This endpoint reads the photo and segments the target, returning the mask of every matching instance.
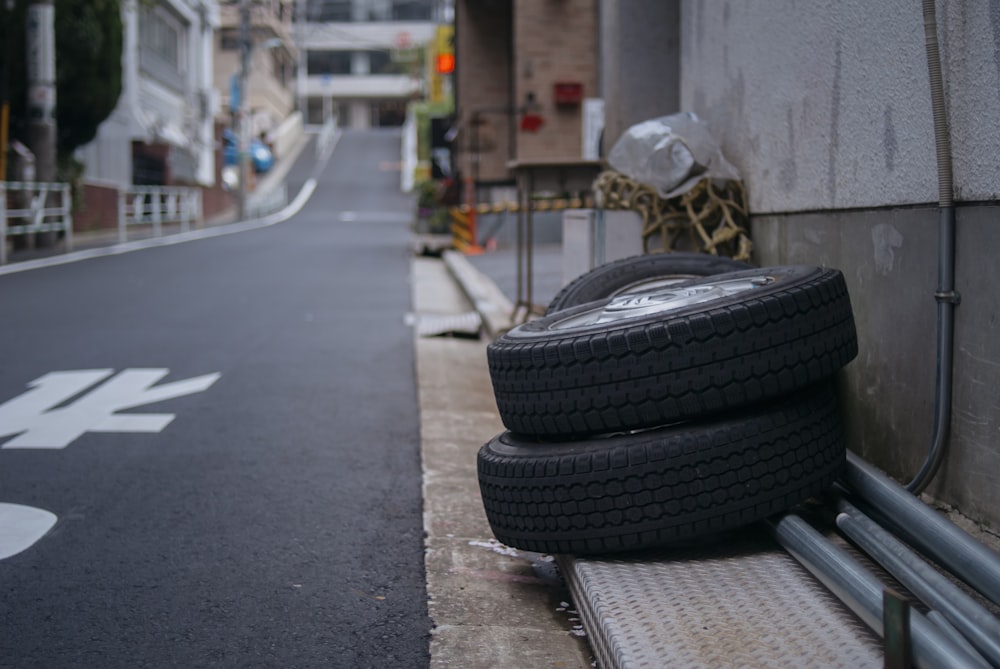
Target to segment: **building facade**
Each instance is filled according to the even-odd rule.
[[[858,330],[860,354],[843,372],[840,383],[851,448],[905,483],[913,477],[928,457],[940,417],[947,455],[926,492],[988,526],[1000,527],[1000,403],[1000,342],[994,286],[1000,281],[996,252],[1000,249],[1000,106],[997,97],[1000,63],[996,57],[1000,18],[991,4],[936,0],[936,24],[943,78],[942,104],[950,138],[956,225],[953,241],[941,233],[941,185],[922,3],[905,0],[824,4],[779,0],[763,3],[639,0],[459,0],[456,6],[457,165],[480,185],[480,202],[491,184],[509,180],[517,160],[580,156],[580,121],[555,102],[555,82],[580,81],[584,96],[603,100],[603,156],[632,124],[679,112],[694,112],[706,121],[728,160],[738,169],[748,194],[755,262],[760,265],[809,264],[840,268],[848,283]],[[940,366],[954,379],[952,395],[937,412],[937,315],[942,301],[954,304],[954,344]],[[954,244],[954,294],[937,295],[941,258]]]
[[[456,89],[457,140],[454,147],[459,172],[479,187],[478,202],[505,196],[504,184],[510,184],[514,177],[511,162],[560,161],[571,163],[589,156],[596,147],[588,145],[585,123],[586,100],[600,98],[598,79],[598,0],[567,0],[560,2],[540,2],[529,0],[458,0],[455,13]]]
[[[296,32],[302,52],[298,72],[298,93],[307,123],[318,124],[335,113],[341,126],[359,128],[403,124],[407,102],[423,95],[424,67],[420,53],[423,46],[434,38],[437,24],[450,21],[450,3],[445,0],[300,0]]]
[[[78,150],[78,156],[85,166],[85,179],[121,189],[131,185],[156,185],[175,184],[209,186],[215,182],[215,141],[213,129],[213,110],[217,97],[213,89],[213,37],[219,18],[216,0],[126,0],[121,3],[124,32],[122,93],[115,111],[101,126],[94,141]]]
[[[295,94],[296,75],[299,53],[293,30],[295,0],[247,0],[249,46],[246,104],[251,136],[264,138],[280,157],[284,148],[301,133],[301,122],[297,122],[297,102]],[[232,125],[235,84],[241,71],[241,2],[228,2],[220,7],[219,28],[216,34],[213,70],[214,85],[221,103],[216,111],[216,120],[219,125]]]

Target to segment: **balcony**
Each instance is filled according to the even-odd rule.
[[[326,76],[309,76],[305,78],[302,87],[298,92],[300,96],[311,97],[331,97],[337,99],[404,99],[420,94],[420,80],[404,75],[328,75]]]

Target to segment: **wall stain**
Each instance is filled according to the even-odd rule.
[[[778,178],[781,186],[786,193],[791,193],[795,188],[797,184],[797,165],[795,159],[795,130],[792,106],[790,104],[787,109],[786,118],[786,124],[788,136],[788,154],[786,158],[781,161]]]
[[[887,276],[892,272],[894,265],[894,249],[899,248],[903,245],[903,235],[890,224],[882,223],[875,226],[872,230],[872,236],[874,251],[875,268],[880,275]]]
[[[837,38],[835,45],[834,79],[832,89],[830,139],[828,153],[828,188],[831,206],[836,206],[837,190],[837,159],[839,151],[839,123],[841,96],[842,58],[842,40]]]
[[[994,49],[993,54],[993,58],[997,73],[998,85],[995,90],[1000,98],[1000,0],[991,0],[989,9],[990,17],[990,24],[992,29],[993,43]]]
[[[891,105],[887,105],[884,112],[884,126],[883,145],[886,169],[890,172],[894,171],[896,154],[897,154],[898,146],[893,119],[893,110]]]

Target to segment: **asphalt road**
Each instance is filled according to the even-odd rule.
[[[23,551],[0,561],[0,667],[427,667],[429,626],[424,582],[418,421],[412,332],[403,319],[409,309],[409,199],[398,193],[399,134],[393,130],[345,133],[303,211],[284,223],[247,232],[0,276],[0,519],[23,506],[45,509],[58,519],[50,531]]]

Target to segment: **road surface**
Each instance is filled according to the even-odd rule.
[[[418,418],[408,280],[410,200],[398,192],[399,132],[383,130],[344,134],[302,212],[287,221],[263,229],[0,276],[0,523],[0,538],[31,545],[0,562],[0,667],[419,667],[427,665],[429,625],[424,584]],[[56,524],[35,543],[30,534],[43,531],[46,517]],[[30,509],[51,513],[40,519]]]

